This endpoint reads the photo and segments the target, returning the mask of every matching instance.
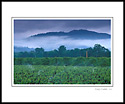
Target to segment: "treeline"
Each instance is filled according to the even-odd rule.
[[[62,66],[100,66],[102,67],[111,66],[111,58],[109,57],[87,57],[89,58],[81,57],[72,57],[74,58],[70,57],[55,57],[51,58],[49,57],[45,57],[43,58],[14,58],[14,65],[47,65]]]
[[[14,52],[14,57],[86,57],[86,51],[88,55],[88,57],[109,57],[111,56],[111,52],[107,49],[99,44],[95,44],[93,48],[89,47],[91,48],[81,49],[77,48],[69,50],[68,51],[64,45],[60,46],[56,51],[56,49],[51,51],[44,51],[44,49],[42,48],[35,48],[35,51],[25,52]]]

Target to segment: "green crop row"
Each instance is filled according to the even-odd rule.
[[[14,58],[14,65],[51,65],[60,66],[64,65],[67,66],[101,66],[103,67],[108,66],[112,66],[110,65],[111,63],[111,58],[109,57],[87,57],[89,58],[81,57],[74,57],[76,58],[68,57],[56,57],[52,58],[46,57],[48,58]]]
[[[53,66],[35,65],[14,65],[14,84],[111,84],[111,71],[110,67],[101,67],[83,66]]]

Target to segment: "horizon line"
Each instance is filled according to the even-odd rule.
[[[34,35],[28,36],[31,37],[36,36],[41,34],[52,33],[57,32],[60,33],[58,32],[68,33],[74,31],[78,31],[83,30],[93,32],[100,33],[104,33],[105,34],[112,35],[110,33],[102,32],[98,32],[93,30],[85,29],[72,29],[74,30],[64,31],[51,31],[53,32],[49,31],[49,32],[38,33]],[[27,36],[27,38],[28,38],[28,37]]]

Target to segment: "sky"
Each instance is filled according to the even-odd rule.
[[[37,20],[39,19],[33,20],[25,20],[17,19],[15,20],[14,21],[14,45],[17,46],[21,47],[38,48],[42,47],[43,48],[47,51],[57,49],[60,47],[58,46],[64,45],[69,49],[79,48],[88,47],[92,47],[96,44],[100,44],[106,48],[111,49],[111,39],[93,40],[95,41],[88,39],[89,40],[81,39],[72,39],[67,36],[65,37],[64,35],[63,37],[59,36],[52,36],[37,38],[39,39],[34,39],[30,41],[25,40],[25,38],[41,33],[52,32],[61,32],[59,31],[68,32],[74,30],[85,29],[91,31],[99,32],[100,33],[107,33],[111,35],[111,20],[105,19],[97,20],[97,19],[92,20],[78,19],[79,20],[74,19],[74,20],[69,19],[65,20],[60,19],[56,20],[48,19],[50,20]]]
[[[111,25],[111,21],[107,19],[103,20],[105,19],[99,19],[94,20],[96,19],[92,20],[88,19],[90,20],[80,19],[78,20],[74,19],[76,20],[71,19],[67,20],[62,19],[54,20],[51,19],[47,20],[43,19],[45,20],[39,20],[35,19],[33,20],[29,19],[31,20],[25,19],[26,20],[19,19],[15,19],[14,22],[14,38],[16,39],[20,39],[28,37],[32,35],[38,34],[38,33],[55,32],[63,31],[66,32],[73,30],[84,29],[92,31],[94,31],[102,33],[106,33],[111,34],[111,28],[110,30]]]

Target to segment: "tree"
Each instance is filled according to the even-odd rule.
[[[64,56],[66,52],[66,47],[63,45],[58,48],[59,54],[60,57],[64,57]]]
[[[42,48],[37,48],[35,49],[36,57],[43,57],[44,51],[45,50],[41,47]]]
[[[73,52],[73,53],[75,57],[79,57],[80,55],[80,49],[76,48],[75,48]]]
[[[35,52],[34,51],[30,51],[29,53],[29,57],[35,57]]]
[[[93,49],[93,53],[95,56],[96,57],[103,57],[101,56],[105,57],[109,57],[110,55],[110,51],[104,47],[99,44],[95,44]]]
[[[109,51],[108,49],[104,47],[99,44],[95,44],[93,48],[89,47],[91,48],[81,49],[77,48],[69,50],[66,50],[66,47],[63,45],[58,48],[58,50],[54,49],[56,50],[46,51],[45,52],[43,48],[36,48],[35,51],[25,52],[14,52],[14,57],[81,57],[79,56],[84,57],[86,57],[86,50],[88,54],[88,57],[110,57],[111,55],[110,49]]]

